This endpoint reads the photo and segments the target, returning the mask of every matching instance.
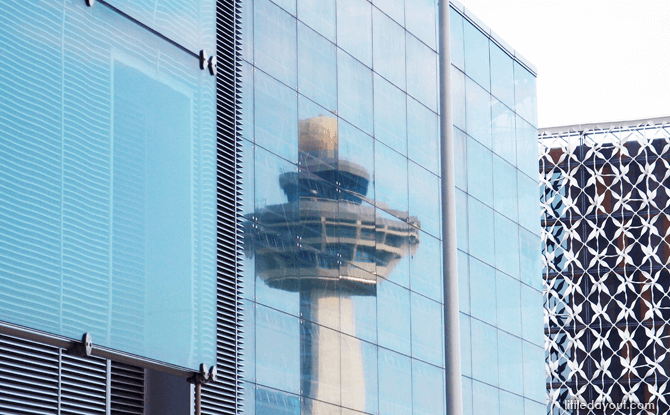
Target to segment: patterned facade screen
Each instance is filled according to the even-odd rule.
[[[670,254],[670,162],[670,127],[665,120],[634,127],[615,127],[562,133],[540,132],[541,197],[543,228],[543,253],[545,286],[547,363],[549,402],[549,414],[562,414],[566,408],[566,400],[578,398],[587,402],[606,401],[616,403],[631,401],[653,404],[655,409],[645,412],[641,410],[629,413],[668,413],[667,393],[669,368],[670,274],[668,265]]]
[[[88,331],[96,345],[188,368],[197,368],[200,363],[216,364],[217,191],[215,78],[199,68],[197,52],[128,18],[124,13],[101,1],[89,8],[84,1],[26,3],[12,0],[0,4],[0,54],[14,57],[0,61],[0,253],[0,321],[76,339]],[[167,18],[164,6],[157,18]]]

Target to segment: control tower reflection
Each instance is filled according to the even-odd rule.
[[[261,228],[248,221],[245,230],[245,243],[247,256],[255,256],[256,273],[265,284],[276,289],[300,293],[300,315],[303,319],[331,328],[333,316],[327,310],[340,310],[340,327],[343,332],[356,333],[352,297],[357,296],[376,296],[378,284],[388,277],[395,267],[408,252],[413,255],[419,243],[418,220],[404,212],[381,206],[389,215],[377,215],[372,201],[366,197],[372,176],[365,167],[342,158],[338,153],[338,131],[336,118],[323,115],[299,121],[299,154],[298,171],[282,173],[279,177],[280,187],[288,199],[288,203],[259,207],[253,214],[255,221],[264,224]],[[340,403],[341,389],[331,387],[341,375],[332,373],[333,362],[323,361],[332,358],[325,350],[327,339],[317,330],[301,330],[300,373],[302,394],[325,402]],[[363,405],[366,397],[364,372],[355,376],[359,384],[346,387],[356,395],[346,397]],[[362,359],[361,350],[348,348],[346,360],[356,362]],[[302,413],[312,413],[307,403],[304,399]],[[362,372],[364,367],[362,363],[354,365]]]

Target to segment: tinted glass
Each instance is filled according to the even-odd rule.
[[[471,324],[472,336],[472,354],[473,378],[494,385],[498,386],[498,374],[497,331],[494,327],[472,318]],[[489,413],[475,411],[475,413]],[[475,403],[478,398],[475,397]]]
[[[449,9],[450,15],[450,31],[451,63],[462,70],[465,68],[464,61],[464,46],[463,23],[463,17],[457,12],[451,8]]]
[[[459,311],[470,315],[470,287],[469,264],[469,258],[467,254],[459,250],[458,253],[459,298]]]
[[[485,262],[492,265],[494,264],[494,229],[493,212],[490,208],[473,198],[468,197],[468,222],[470,245],[470,254]]]
[[[257,380],[261,384],[295,393],[300,392],[300,324],[298,319],[263,306],[258,306],[256,317],[256,360]]]
[[[373,4],[394,20],[400,25],[404,25],[405,0],[374,0]]]
[[[373,11],[373,67],[375,71],[403,90],[405,89],[405,32],[402,27],[390,19],[386,15],[375,8]]]
[[[411,35],[407,35],[407,93],[434,111],[437,111],[437,54],[432,50]]]
[[[382,280],[378,288],[378,308],[377,312],[378,318],[378,340],[380,345],[400,352],[407,355],[410,355],[410,295],[408,290],[387,281]]]
[[[457,226],[457,243],[458,249],[468,253],[469,247],[469,235],[468,226],[469,222],[468,215],[468,199],[467,194],[456,188],[456,204]]]
[[[369,134],[372,134],[373,121],[372,76],[372,72],[359,62],[340,50],[338,50],[338,107],[339,115],[351,123]]]
[[[536,181],[532,180],[523,174],[518,174],[519,210],[519,223],[535,234],[539,235],[540,219],[540,210],[538,197],[539,193],[539,187]]]
[[[419,244],[412,249],[410,265],[411,277],[411,289],[416,292],[420,293],[439,302],[443,302],[442,277],[441,267],[442,255],[442,242],[436,238],[422,232],[418,234]]]
[[[467,147],[467,158],[468,190],[469,194],[489,206],[493,206],[493,186],[492,163],[492,155],[491,151],[472,138],[468,138]]]
[[[289,161],[296,163],[298,158],[297,96],[294,91],[260,71],[255,71],[255,136],[257,144]]]
[[[286,12],[267,0],[256,0],[254,4],[254,23],[255,65],[280,81],[294,88],[296,87],[297,62],[296,51],[297,47],[296,28],[296,21]]]
[[[471,335],[471,318],[464,313],[459,314],[460,320],[460,328],[461,364],[461,370],[463,375],[472,376],[472,358]]]
[[[542,290],[541,269],[540,258],[537,254],[539,248],[540,242],[539,236],[535,235],[523,228],[519,228],[520,242],[520,266],[521,280],[528,285],[538,290]]]
[[[467,192],[468,189],[467,184],[468,179],[467,168],[467,138],[465,133],[454,127],[453,132],[454,160],[454,170],[456,187]]]
[[[524,367],[524,395],[529,397],[539,402],[544,402],[547,394],[546,387],[545,371],[543,369],[542,365],[533,364],[536,362],[540,362],[544,361],[545,354],[543,348],[536,346],[524,341],[523,343]]]
[[[517,336],[521,336],[521,308],[520,304],[521,298],[521,292],[520,283],[512,278],[500,272],[496,272],[497,302],[498,327]]]
[[[471,302],[472,316],[487,322],[492,325],[496,325],[496,283],[495,270],[491,267],[475,259],[470,259],[470,282]]]
[[[515,87],[515,104],[514,108],[517,114],[534,126],[537,126],[537,111],[536,78],[528,71],[515,61],[514,65]]]
[[[340,336],[337,332],[309,322],[301,322],[300,349],[300,356],[303,361],[314,361],[318,358],[319,366],[302,366],[300,371],[301,377],[301,391],[303,395],[323,400],[335,404],[340,404],[340,384],[341,380],[340,371]],[[320,295],[320,299],[324,300],[326,297]]]
[[[396,209],[402,211],[407,211],[408,205],[407,170],[407,159],[379,142],[375,142],[375,177],[376,199],[379,206],[385,209]]]
[[[372,67],[372,5],[366,0],[337,0],[337,38],[338,46],[369,67]]]
[[[312,28],[331,41],[335,43],[336,21],[336,4],[335,0],[298,0],[298,13],[300,20]]]
[[[516,124],[517,156],[517,162],[518,168],[534,180],[537,180],[539,174],[538,159],[537,129],[519,117],[516,117]]]
[[[452,109],[453,125],[458,127],[465,132],[466,129],[466,106],[465,83],[465,75],[453,66],[451,69],[452,79]]]
[[[518,225],[500,214],[495,213],[495,230],[496,268],[516,278],[519,278],[519,248]]]
[[[372,344],[364,342],[352,337],[346,336],[342,336],[341,348],[342,352],[341,358],[342,384],[341,389],[342,401],[342,405],[351,408],[369,413],[376,413],[378,410],[378,389],[377,364],[378,358],[377,347]]]
[[[491,95],[468,78],[466,78],[466,132],[486,147],[491,148],[491,131],[492,127],[491,118]]]
[[[440,367],[444,367],[443,338],[442,323],[443,309],[441,305],[420,295],[412,293],[411,298],[411,332],[412,356]]]
[[[519,338],[500,331],[498,333],[498,353],[500,357],[500,364],[499,379],[501,388],[519,394],[523,394],[523,372],[518,368],[523,367],[522,348],[522,340]]]
[[[408,97],[407,101],[408,109],[407,125],[408,123],[408,140],[409,144],[408,149],[410,159],[414,160],[423,167],[435,174],[440,175],[440,149],[438,129],[438,118],[436,114],[413,99]]]
[[[374,78],[374,123],[375,137],[403,155],[407,154],[408,145],[407,140],[407,119],[406,96],[402,91],[375,73]],[[409,131],[413,131],[411,125]]]
[[[436,20],[437,3],[433,0],[412,0],[406,2],[405,6],[406,20],[406,26],[407,30],[418,38],[424,43],[434,50],[436,50],[436,41],[437,37],[436,30],[436,26],[426,22],[431,22]]]
[[[409,207],[410,215],[415,217],[419,220],[421,229],[436,237],[441,237],[440,182],[438,177],[412,162],[409,162]]]
[[[411,362],[409,358],[393,352],[380,348],[379,351],[379,377],[380,397],[379,408],[381,413],[390,414],[412,414],[412,395],[411,391],[412,373]]]
[[[337,107],[336,64],[336,46],[303,24],[298,25],[298,87],[300,92],[331,111],[335,111]]]
[[[445,389],[444,384],[444,374],[443,370],[416,360],[412,360],[412,380],[413,402],[413,410],[412,414],[417,415],[440,414],[445,412],[445,402],[444,395]]]
[[[494,152],[506,160],[512,165],[516,165],[517,155],[517,146],[521,144],[517,142],[515,116],[511,109],[510,109],[498,100],[492,99],[491,103],[492,129],[492,148]]]
[[[491,93],[497,98],[510,108],[514,106],[514,70],[512,58],[495,44],[491,44],[490,48],[491,68]]]
[[[493,158],[493,172],[494,194],[494,206],[495,210],[501,213],[513,221],[518,221],[518,204],[517,181],[517,170],[511,165],[499,157],[494,155]]]
[[[102,5],[92,8],[73,2],[66,7],[41,4],[0,6],[3,22],[0,29],[0,53],[14,58],[0,62],[0,73],[7,82],[0,83],[0,144],[0,181],[3,185],[0,219],[6,225],[0,231],[0,239],[5,245],[0,256],[2,294],[12,293],[22,306],[0,316],[5,321],[77,339],[89,331],[95,344],[191,368],[215,362],[215,323],[216,245],[216,198],[209,190],[216,186],[215,79],[199,69],[197,59]],[[191,332],[209,333],[192,342]],[[29,68],[34,68],[39,61],[39,74]]]
[[[482,87],[488,91],[490,87],[489,50],[489,41],[487,37],[469,22],[464,21],[464,41],[465,73]]]
[[[499,390],[483,383],[475,381],[473,383],[473,413],[476,414],[499,415],[499,397],[498,399]]]

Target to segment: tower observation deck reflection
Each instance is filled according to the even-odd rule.
[[[297,171],[281,173],[278,182],[287,199],[287,203],[257,208],[245,227],[245,248],[248,256],[255,256],[256,272],[262,283],[276,289],[300,293],[300,317],[322,326],[332,327],[333,313],[327,310],[340,310],[339,328],[346,333],[356,333],[352,296],[377,296],[377,285],[384,282],[406,253],[414,254],[419,243],[419,221],[405,212],[377,204],[390,215],[376,215],[373,201],[366,197],[372,176],[365,167],[347,160],[338,153],[338,131],[336,118],[322,115],[299,121],[299,158]],[[324,387],[336,383],[336,379],[326,379],[338,375],[324,368],[333,368],[333,362],[325,362],[326,339],[315,330],[301,330],[300,373],[302,394],[325,402],[340,403],[340,388]],[[362,403],[366,400],[364,364],[354,365],[362,372],[356,375],[358,384],[351,388],[357,396],[348,398]],[[346,351],[348,361],[359,362],[362,358],[360,349]],[[303,412],[312,413],[307,403],[303,399]]]

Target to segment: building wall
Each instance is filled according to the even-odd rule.
[[[539,258],[540,238],[539,205],[534,200],[538,191],[538,169],[532,158],[536,151],[536,106],[535,75],[511,56],[514,51],[493,40],[484,26],[480,29],[472,18],[464,18],[462,8],[451,9],[452,87],[458,219],[458,253],[461,324],[461,342],[464,406],[467,414],[541,414],[545,412],[543,329],[542,314],[542,289]]]
[[[342,413],[395,413],[438,414],[445,413],[439,157],[436,4],[433,0],[378,2],[373,4],[365,0],[276,0],[247,0],[243,2],[243,133],[245,140],[245,313],[246,411],[259,414]]]
[[[670,137],[667,118],[648,121],[548,129],[540,133],[541,198],[543,226],[543,259],[548,326],[546,331],[549,410],[551,414],[565,413],[565,400],[577,397],[588,402],[603,400],[617,403],[626,400],[655,404],[655,410],[631,413],[667,413],[668,407],[663,391],[668,383],[668,294],[670,241],[668,230],[668,189]]]

